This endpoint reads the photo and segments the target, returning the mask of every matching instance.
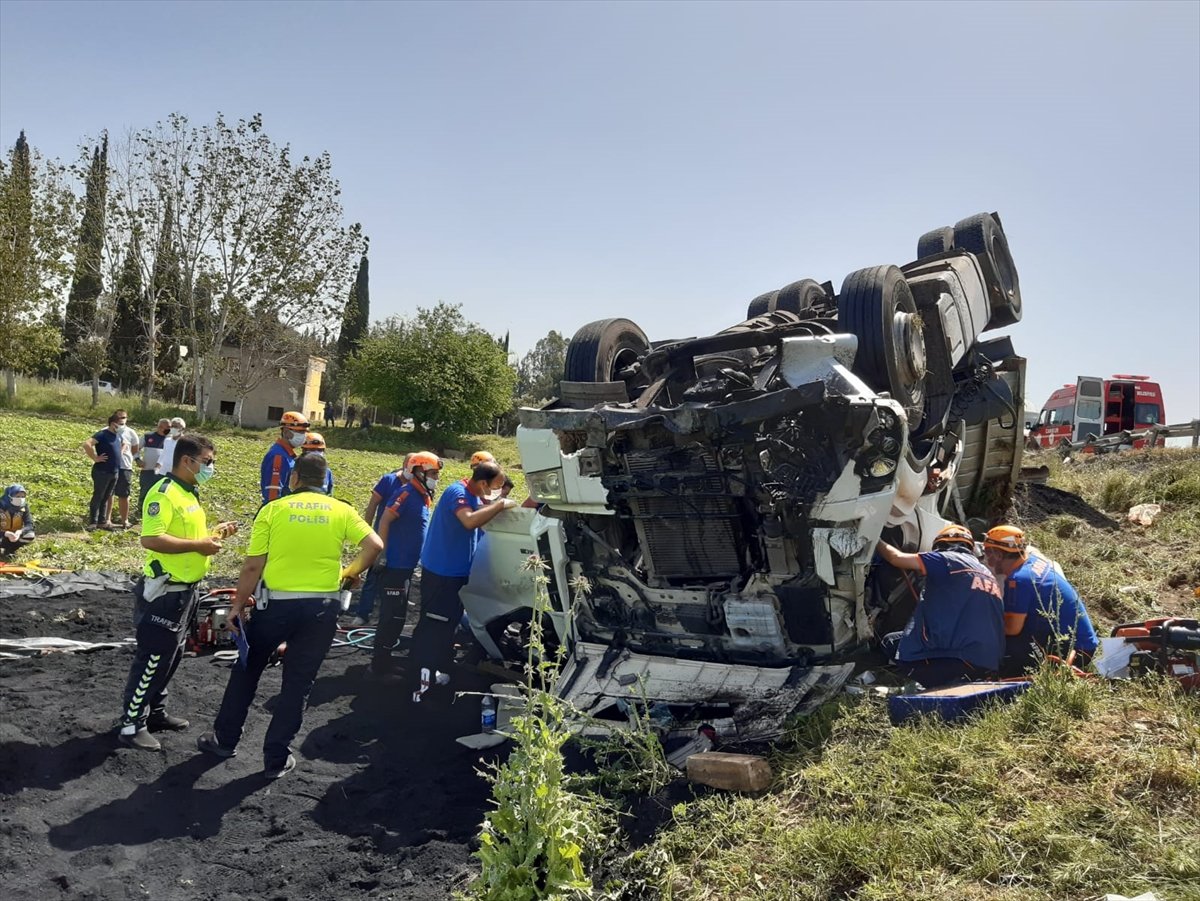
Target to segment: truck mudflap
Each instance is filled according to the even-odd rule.
[[[854,670],[854,663],[772,668],[665,657],[617,651],[605,645],[578,642],[565,661],[555,688],[557,694],[590,718],[601,717],[628,703],[664,704],[670,707],[677,726],[694,721],[712,723],[724,741],[759,741],[781,735],[785,719],[793,713],[808,713],[838,693]]]

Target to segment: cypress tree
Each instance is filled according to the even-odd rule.
[[[67,304],[64,329],[67,363],[71,360],[73,351],[81,340],[91,337],[95,330],[98,301],[103,289],[102,274],[102,255],[107,188],[107,134],[101,146],[94,149],[92,160],[86,182],[85,202],[75,260],[75,269]]]
[[[369,287],[368,258],[365,251],[361,257],[355,281],[352,287],[344,310],[341,330],[337,342],[337,364],[340,371],[346,360],[355,354],[367,333],[369,325]]]
[[[184,326],[181,305],[181,271],[178,250],[174,241],[173,212],[172,198],[167,196],[163,221],[156,250],[151,280],[150,303],[154,304],[154,311],[157,318],[157,370],[163,373],[171,373],[177,370],[180,361],[176,348],[184,340]]]
[[[12,167],[11,174],[14,206],[13,211],[13,224],[15,231],[13,238],[14,257],[18,264],[17,278],[26,278],[32,267],[31,251],[32,241],[32,169],[30,151],[23,129],[15,145],[11,159]],[[24,286],[27,292],[30,286]]]
[[[116,308],[112,334],[111,366],[118,382],[124,389],[133,388],[141,379],[141,363],[146,341],[142,312],[143,293],[141,271],[131,238],[115,291]]]

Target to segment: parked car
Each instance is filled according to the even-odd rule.
[[[100,394],[117,395],[117,388],[109,381],[98,381],[98,390]],[[90,381],[80,382],[76,383],[76,387],[84,388],[90,391],[94,384]]]
[[[559,693],[590,714],[614,717],[634,688],[649,701],[667,703],[679,721],[729,710],[728,728],[742,737],[774,728],[796,706],[836,691],[853,670],[850,658],[883,633],[903,626],[921,586],[890,567],[872,564],[879,537],[908,550],[928,550],[938,529],[952,519],[981,529],[1006,505],[1021,464],[1025,364],[1007,337],[983,340],[983,332],[1020,321],[1021,303],[1017,274],[998,215],[983,213],[921,237],[917,260],[904,266],[877,266],[850,273],[836,293],[831,283],[805,279],[751,300],[744,320],[712,336],[652,343],[630,319],[605,319],[583,326],[570,341],[559,398],[540,409],[521,409],[517,439],[529,492],[540,508],[509,510],[491,521],[462,596],[476,637],[492,657],[523,662],[535,596],[532,576],[520,564],[536,553],[548,565],[549,599],[545,634],[565,652]]]

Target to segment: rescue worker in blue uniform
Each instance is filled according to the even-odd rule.
[[[512,499],[500,499],[504,476],[500,466],[493,462],[481,462],[473,468],[471,476],[444,489],[433,513],[422,548],[421,614],[412,637],[410,658],[414,702],[419,703],[440,672],[447,676],[438,682],[445,685],[453,656],[453,636],[463,614],[460,592],[468,581],[480,529],[501,512],[517,505]]]
[[[291,470],[298,451],[303,446],[309,425],[304,415],[297,412],[284,412],[280,422],[280,436],[267,452],[261,464],[260,481],[260,488],[263,504],[287,495]]]
[[[924,588],[911,618],[902,633],[885,638],[885,646],[895,643],[895,660],[900,671],[929,688],[985,677],[998,671],[1004,653],[1004,622],[1002,592],[994,576],[975,555],[973,535],[964,527],[952,523],[939,531],[928,553],[904,553],[881,540],[877,546],[878,555],[887,563],[900,569],[922,573],[925,577]]]
[[[167,686],[179,663],[199,600],[198,584],[208,572],[211,557],[221,550],[221,541],[237,532],[236,522],[222,522],[210,534],[198,489],[215,475],[213,443],[204,436],[193,434],[178,439],[172,472],[155,485],[144,502],[140,542],[147,552],[143,574],[134,587],[136,650],[125,688],[118,737],[121,744],[141,750],[158,751],[161,743],[149,732],[187,729],[189,720],[166,713]]]
[[[381,598],[379,623],[375,635],[370,676],[374,681],[393,682],[400,680],[393,670],[392,650],[403,629],[407,613],[411,579],[419,561],[442,464],[439,458],[431,452],[422,451],[411,455],[408,462],[409,477],[383,512],[378,532],[384,544],[383,568],[378,577],[378,590]]]
[[[983,543],[986,563],[1003,585],[1006,644],[1006,656],[1003,669],[1004,675],[1019,675],[1037,665],[1040,657],[1049,654],[1080,666],[1090,662],[1098,646],[1098,637],[1083,603],[1056,563],[1029,549],[1023,530],[1011,525],[999,525],[987,532]]]
[[[319,453],[325,456],[327,448],[322,434],[310,430],[306,435],[301,451],[301,457],[310,453]],[[326,479],[323,488],[324,493],[333,496],[334,478],[332,469],[327,460]]]
[[[409,480],[409,464],[414,453],[408,453],[403,459],[401,468],[383,475],[374,487],[364,514],[364,519],[371,524],[378,534],[381,527],[382,515],[398,490]],[[367,625],[373,612],[379,577],[382,567],[378,566],[372,568],[365,578],[351,625],[357,627]]]
[[[31,543],[35,538],[35,523],[27,502],[27,492],[22,484],[9,485],[0,499],[0,560]]]
[[[273,780],[291,771],[297,763],[289,746],[301,727],[307,697],[336,634],[342,581],[355,580],[373,564],[383,546],[378,536],[350,505],[322,493],[327,464],[323,455],[314,453],[298,459],[289,476],[289,495],[265,504],[256,516],[245,561],[226,621],[228,629],[245,637],[249,647],[244,659],[233,667],[212,732],[198,739],[199,750],[225,759],[234,756],[262,673],[279,644],[287,642],[280,692],[263,745],[264,775]],[[342,549],[346,542],[359,546],[357,557],[343,569]],[[252,595],[256,599],[252,615],[244,620],[244,611]]]

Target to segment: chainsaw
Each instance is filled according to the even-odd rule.
[[[1135,674],[1153,671],[1177,679],[1185,690],[1200,690],[1200,621],[1194,619],[1172,618],[1157,618],[1138,623],[1130,623],[1119,625],[1113,629],[1112,636],[1122,638],[1136,648],[1129,661],[1130,674]]]
[[[197,606],[197,614],[193,619],[186,645],[186,650],[196,655],[210,653],[231,652],[236,660],[235,639],[227,624],[227,615],[237,591],[233,588],[219,588],[208,591],[201,596]],[[268,663],[268,667],[277,665],[282,662],[282,657],[286,650],[286,641],[273,651]],[[251,608],[255,605],[252,597],[246,606]]]

